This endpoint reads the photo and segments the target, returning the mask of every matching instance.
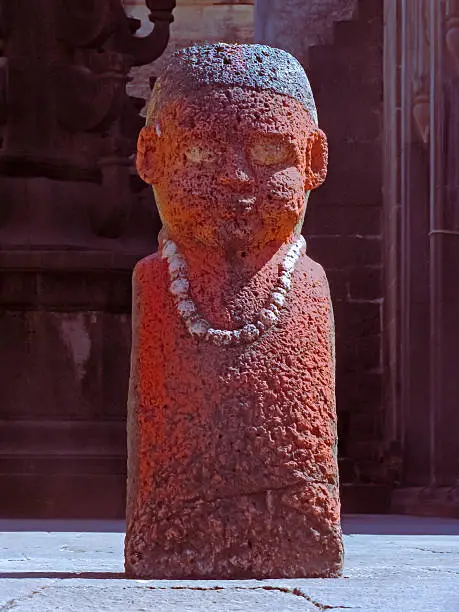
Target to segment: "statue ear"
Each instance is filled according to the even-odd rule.
[[[137,144],[137,152],[136,163],[137,171],[142,180],[149,184],[155,184],[161,178],[163,166],[160,156],[159,149],[159,137],[154,126],[145,126],[140,131]]]
[[[306,171],[305,190],[309,191],[314,189],[321,185],[324,181],[327,173],[328,153],[328,145],[326,136],[324,132],[318,128],[314,128],[309,134],[306,152]]]

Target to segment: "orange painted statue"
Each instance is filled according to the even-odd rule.
[[[328,285],[323,268],[308,257],[301,231],[309,191],[320,185],[326,177],[327,147],[325,134],[318,128],[315,104],[307,78],[300,64],[286,52],[259,45],[208,44],[178,51],[156,82],[138,143],[137,165],[140,176],[153,187],[162,222],[158,252],[138,262],[133,275],[133,337],[128,413],[128,473],[126,575],[139,578],[278,578],[340,575],[343,559],[338,483],[334,364],[334,328]]]

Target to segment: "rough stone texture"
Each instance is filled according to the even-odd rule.
[[[292,286],[277,325],[249,344],[218,347],[189,335],[170,294],[167,263],[156,254],[141,261],[134,271],[133,340],[128,417],[128,478],[126,570],[130,577],[199,578],[330,576],[340,573],[342,559],[337,472],[332,313],[327,281],[322,268],[303,253],[295,269]],[[218,329],[236,329],[253,320],[266,303],[278,273],[278,267],[303,218],[306,204],[304,193],[323,182],[326,169],[326,139],[300,102],[287,95],[221,83],[217,82],[190,89],[183,97],[161,105],[139,137],[138,170],[143,179],[153,184],[166,235],[178,245],[187,262],[192,296],[201,315]],[[250,48],[228,48],[214,61],[219,70],[238,57],[242,60]],[[155,87],[154,97],[162,95],[161,78]]]
[[[346,552],[344,577],[336,579],[307,579],[251,581],[186,581],[126,580],[123,571],[124,522],[98,521],[0,521],[0,611],[41,612],[58,609],[68,612],[90,610],[115,612],[160,610],[166,612],[225,612],[311,610],[345,609],[354,612],[455,612],[459,609],[459,521],[411,517],[361,516],[343,516],[344,541]]]
[[[230,85],[234,87],[248,88],[256,91],[263,90],[286,95],[293,98],[302,104],[317,124],[317,115],[315,104],[309,82],[305,73],[298,61],[289,54],[278,49],[274,50],[263,45],[248,45],[233,46],[222,43],[217,45],[211,44],[191,47],[183,50],[179,55],[174,55],[161,76],[160,84],[153,96],[147,117],[148,124],[150,115],[158,113],[164,102],[171,103],[174,99],[179,99],[188,93],[211,84],[224,87]]]

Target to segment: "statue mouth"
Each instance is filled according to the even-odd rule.
[[[224,223],[224,227],[229,231],[236,234],[241,233],[245,234],[249,230],[251,229],[250,225],[242,219],[234,219],[228,220]]]
[[[221,225],[221,237],[222,241],[227,243],[229,242],[234,246],[241,245],[245,245],[248,239],[252,236],[257,233],[259,223],[255,220],[242,214],[235,214],[235,215],[230,218],[226,218]],[[239,213],[243,211],[239,210]]]

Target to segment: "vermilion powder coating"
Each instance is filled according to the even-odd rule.
[[[128,485],[126,567],[128,576],[143,578],[271,578],[339,575],[343,563],[336,451],[336,416],[334,386],[334,341],[333,318],[327,281],[323,269],[303,253],[296,265],[293,282],[277,324],[252,343],[219,347],[189,334],[172,298],[167,264],[157,253],[142,260],[134,269],[133,338],[128,414]],[[254,319],[267,302],[287,247],[299,230],[306,207],[304,192],[316,187],[325,179],[327,158],[326,140],[302,102],[285,93],[229,84],[209,83],[164,101],[139,138],[138,168],[141,176],[153,185],[166,234],[177,243],[186,260],[192,297],[200,313],[214,328],[235,329]],[[231,45],[224,53],[237,64],[239,47]]]

